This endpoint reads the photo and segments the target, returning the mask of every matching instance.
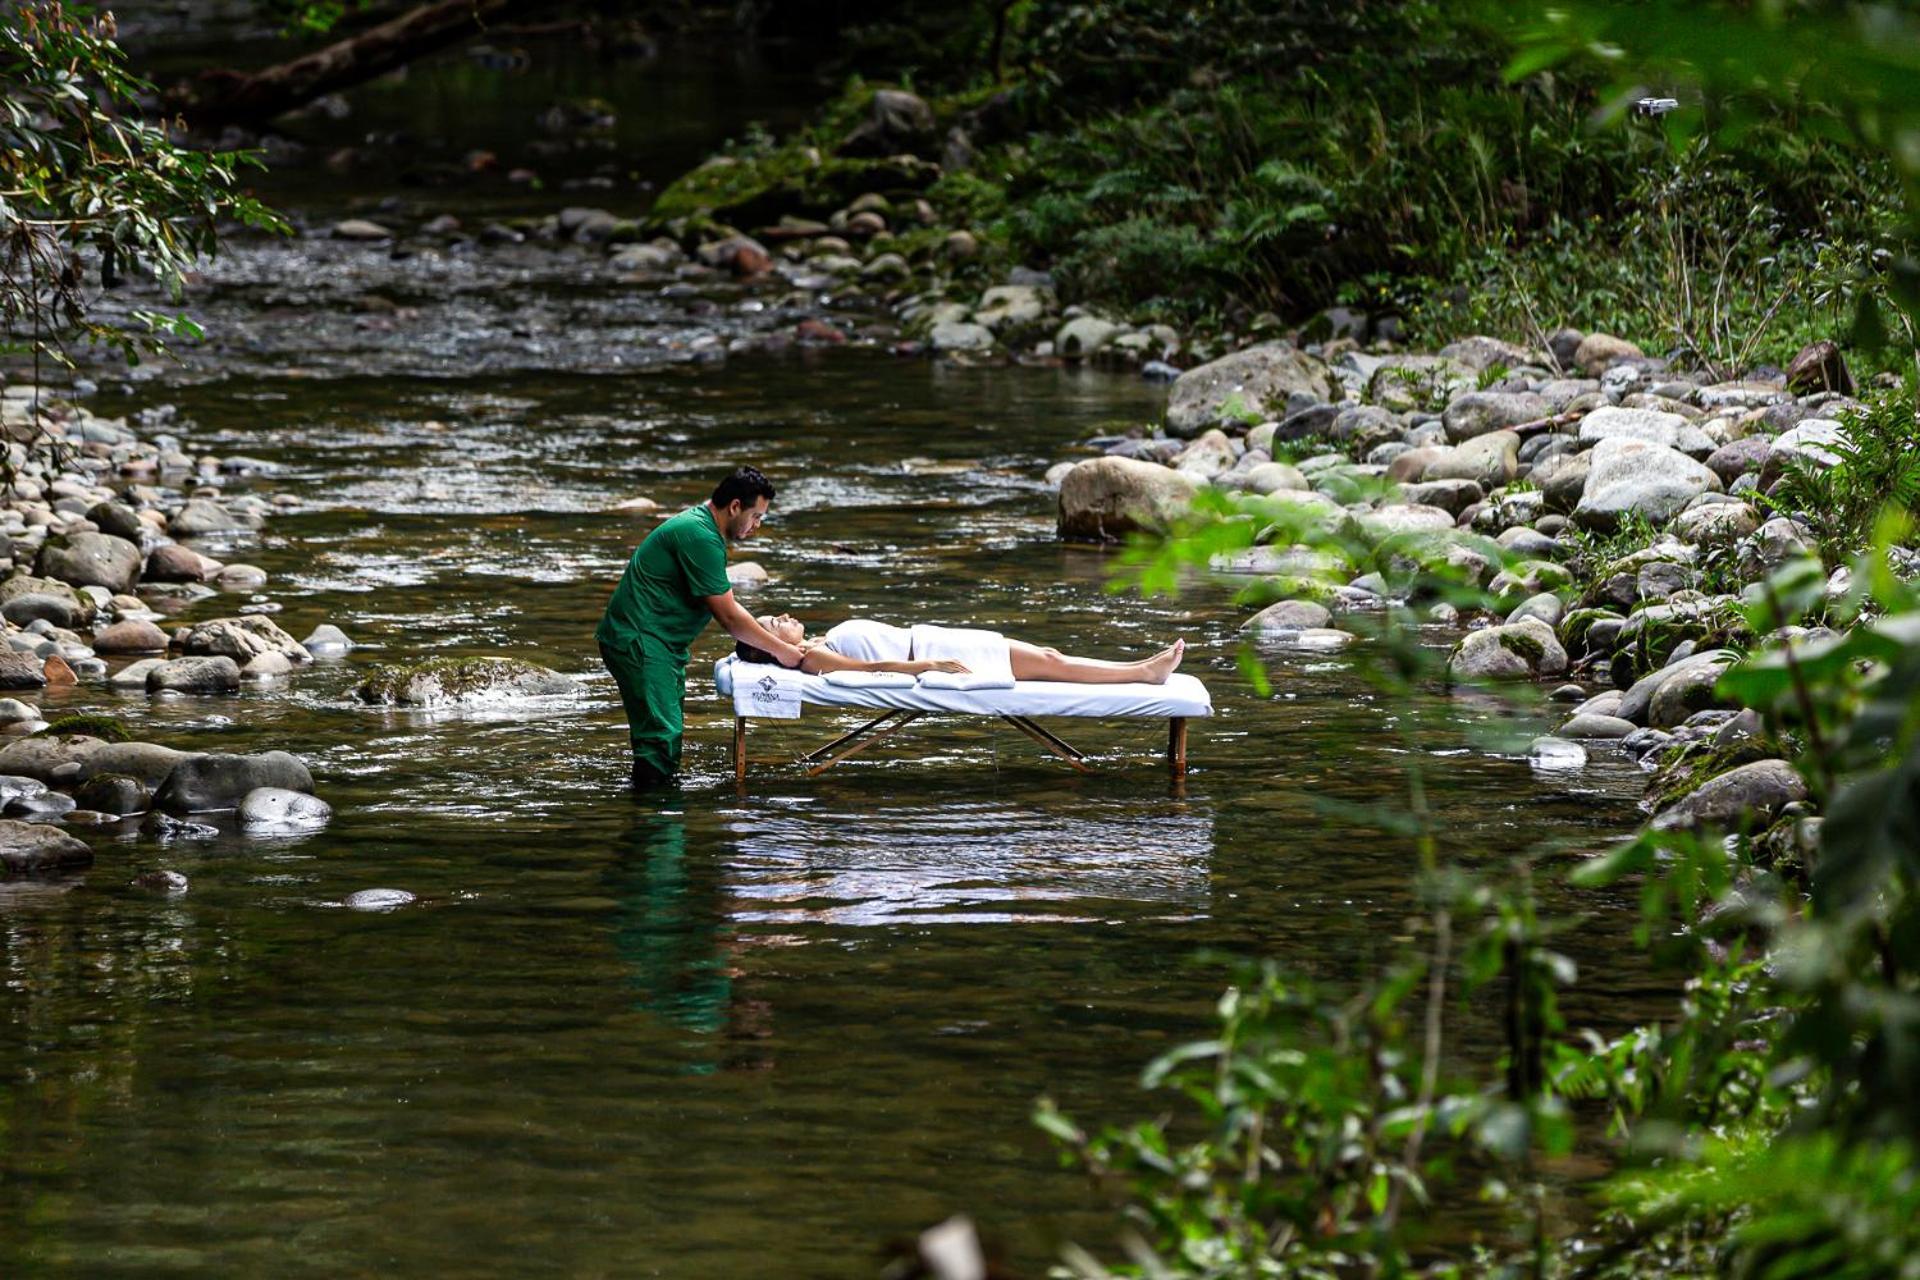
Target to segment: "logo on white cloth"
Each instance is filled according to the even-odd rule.
[[[756,682],[757,687],[751,696],[755,703],[762,706],[772,706],[782,701],[778,681],[769,674]]]

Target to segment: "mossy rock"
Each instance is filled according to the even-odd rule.
[[[747,157],[719,156],[679,177],[662,192],[650,210],[649,225],[656,227],[679,218],[702,215],[750,227],[775,222],[782,214],[827,215],[868,191],[921,192],[941,176],[939,165],[899,156],[870,161],[840,157],[818,158],[805,147],[787,146],[766,155]]]
[[[581,686],[575,678],[513,658],[438,658],[417,663],[377,666],[355,689],[355,697],[370,704],[421,707],[457,705],[480,705],[531,698],[578,694]]]
[[[41,733],[58,737],[81,736],[112,743],[132,742],[132,736],[122,722],[111,715],[77,713],[59,717],[49,723]]]

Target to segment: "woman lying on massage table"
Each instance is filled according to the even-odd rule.
[[[755,620],[773,635],[804,650],[800,670],[812,674],[845,671],[900,672],[917,676],[931,670],[966,674],[970,668],[955,658],[915,657],[912,631],[867,619],[853,619],[837,625],[818,638],[808,638],[804,626],[788,614],[761,616]],[[921,633],[937,632],[954,638],[953,651],[977,650],[982,642],[1005,646],[1005,660],[1013,679],[1091,684],[1148,683],[1164,684],[1183,659],[1183,639],[1149,658],[1133,662],[1117,662],[1071,656],[992,633],[922,627]],[[771,654],[740,641],[735,651],[742,662],[774,663]]]

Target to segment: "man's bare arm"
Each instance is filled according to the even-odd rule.
[[[733,591],[703,598],[712,615],[724,630],[736,639],[771,653],[781,665],[791,668],[798,667],[804,655],[798,647],[784,642],[761,627],[751,614],[736,600]]]

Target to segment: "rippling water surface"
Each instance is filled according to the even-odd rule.
[[[84,690],[69,697],[184,747],[301,752],[338,817],[304,840],[103,838],[96,868],[67,882],[0,885],[0,1273],[377,1275],[870,1275],[883,1242],[965,1209],[1030,1273],[1068,1236],[1104,1242],[1110,1223],[1026,1121],[1042,1091],[1086,1117],[1127,1118],[1150,1110],[1134,1075],[1152,1053],[1201,1030],[1222,976],[1192,959],[1207,948],[1272,956],[1336,981],[1358,975],[1404,933],[1411,853],[1402,843],[1325,815],[1320,801],[1392,801],[1405,756],[1349,657],[1270,655],[1276,688],[1258,699],[1234,670],[1238,615],[1215,588],[1152,601],[1108,591],[1110,554],[1056,543],[1041,472],[1076,437],[1157,411],[1157,393],[1126,377],[1033,370],[947,371],[861,352],[598,375],[534,370],[412,377],[407,354],[365,376],[291,377],[260,366],[133,399],[177,401],[194,448],[277,463],[262,487],[303,501],[231,554],[262,563],[290,631],[331,620],[368,647],[265,691],[161,705]],[[735,791],[709,665],[726,647],[713,632],[696,647],[685,787],[666,804],[628,796],[622,720],[589,635],[620,563],[649,525],[606,509],[639,493],[679,507],[738,460],[760,462],[782,488],[774,521],[745,550],[774,576],[754,597],[822,627],[851,614],[985,626],[1091,654],[1136,655],[1183,634],[1220,714],[1193,729],[1194,774],[1183,798],[1168,794],[1157,724],[1066,726],[1101,768],[1075,776],[1005,725],[929,720],[817,782],[780,763],[825,739],[833,719],[757,725],[752,787]],[[1495,713],[1464,699],[1427,757],[1451,847],[1486,860],[1550,839],[1589,843],[1629,822],[1638,777],[1616,761],[1552,778],[1468,745],[1468,730]],[[418,713],[363,710],[347,694],[365,663],[437,653],[514,653],[588,676],[587,698],[530,712]],[[1616,958],[1630,904],[1549,893],[1592,917],[1569,944],[1590,974],[1571,1013],[1614,1022],[1644,1008],[1646,979]],[[156,866],[185,872],[191,892],[162,899],[127,885]],[[383,913],[343,905],[367,888],[406,889],[416,901]]]

